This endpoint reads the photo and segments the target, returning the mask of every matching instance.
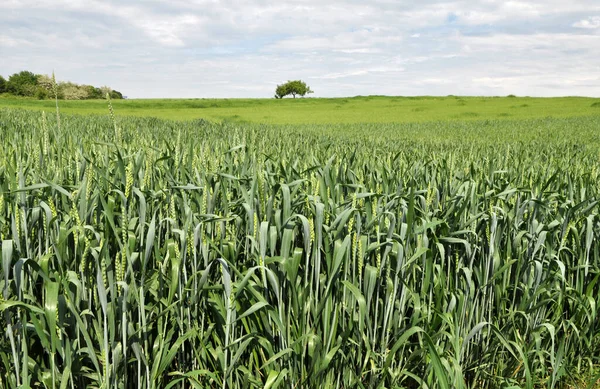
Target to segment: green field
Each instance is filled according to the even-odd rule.
[[[457,120],[504,119],[524,119],[540,117],[566,117],[588,115],[600,115],[600,99],[575,97],[553,98],[505,97],[394,97],[370,96],[347,98],[248,99],[154,99],[114,100],[113,104],[118,115],[147,116],[178,120],[188,120],[202,118],[214,121],[227,121],[278,124],[367,123],[415,122]],[[83,101],[59,101],[62,113],[77,114],[106,114],[106,102],[102,100],[87,100]],[[47,100],[43,101],[13,98],[0,98],[0,107],[12,107],[53,111],[55,102]]]
[[[593,99],[465,98],[376,98],[270,100],[147,100],[113,101],[116,117],[109,116],[106,102],[60,102],[61,116],[57,119],[53,102],[0,99],[0,125],[0,192],[0,329],[0,388],[459,388],[585,388],[600,371],[600,110]]]

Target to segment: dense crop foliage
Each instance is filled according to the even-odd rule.
[[[33,112],[0,109],[0,225],[2,261],[0,268],[0,387],[86,388],[255,387],[428,387],[432,388],[563,387],[593,373],[600,354],[600,324],[598,317],[600,262],[599,172],[600,117],[560,119],[383,125],[277,127],[136,119],[44,116]]]

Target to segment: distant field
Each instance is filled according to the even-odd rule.
[[[138,116],[150,116],[168,119],[185,120],[201,118],[220,122],[224,121],[278,124],[363,123],[415,122],[457,120],[504,119],[525,119],[545,117],[564,117],[600,115],[600,99],[576,97],[546,98],[513,97],[396,97],[371,96],[367,97],[340,98],[268,99],[137,99],[112,101],[117,115]],[[59,106],[62,113],[77,114],[107,114],[107,103],[103,100],[89,100],[87,101],[60,101]],[[54,111],[54,102],[12,98],[0,98],[0,107],[16,107],[28,109]]]

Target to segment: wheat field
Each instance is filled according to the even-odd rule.
[[[598,318],[600,263],[600,146],[600,116],[513,120],[484,120],[390,124],[274,125],[180,121],[113,116],[73,116],[0,108],[0,227],[2,260],[0,278],[0,388],[521,388],[586,387],[598,371],[600,352],[600,322]]]

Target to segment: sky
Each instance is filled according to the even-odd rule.
[[[273,97],[276,85],[289,80],[302,79],[314,90],[314,97],[370,95],[441,95],[600,96],[600,0],[424,0],[420,1],[388,0],[321,0],[285,1],[257,0],[235,1],[203,0],[0,0],[0,75],[6,77],[23,69],[42,74],[56,73],[57,79],[98,86],[107,85],[132,98]]]

